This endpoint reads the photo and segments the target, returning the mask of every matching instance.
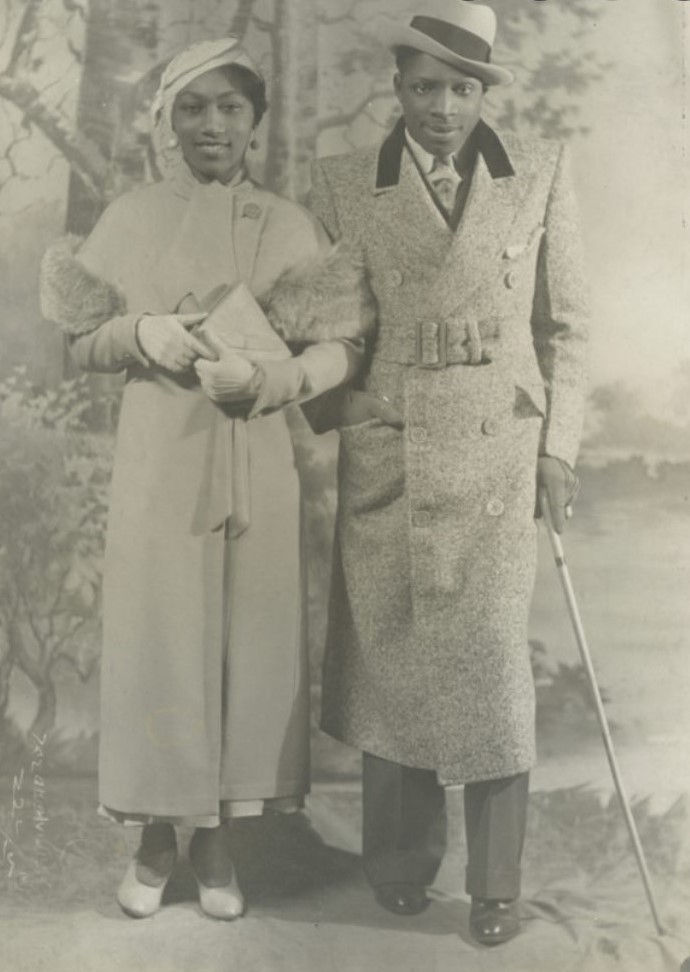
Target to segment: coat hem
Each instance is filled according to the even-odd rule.
[[[267,810],[285,813],[294,813],[304,808],[306,795],[310,792],[308,787],[277,796],[254,798],[229,798],[221,797],[218,808],[214,811],[171,813],[131,811],[120,811],[99,802],[97,810],[99,815],[113,822],[127,826],[142,826],[147,824],[167,822],[176,826],[207,827],[216,827],[223,821],[241,817],[260,816]]]
[[[491,767],[480,771],[464,771],[451,767],[444,760],[424,759],[411,756],[392,746],[383,746],[378,742],[357,737],[331,727],[322,721],[320,728],[328,735],[340,742],[359,750],[400,765],[418,769],[436,770],[440,786],[449,787],[510,777],[529,771],[536,765],[536,752],[513,762]]]

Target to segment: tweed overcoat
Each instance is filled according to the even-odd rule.
[[[527,770],[534,761],[534,692],[527,641],[527,621],[536,561],[535,486],[537,456],[541,451],[574,464],[581,432],[586,370],[587,299],[575,204],[564,149],[558,143],[498,134],[481,121],[475,135],[477,158],[464,211],[455,229],[442,214],[406,146],[401,122],[380,148],[315,162],[311,206],[334,238],[346,238],[359,246],[378,305],[378,334],[361,388],[387,397],[405,416],[403,431],[374,420],[340,429],[339,492],[334,571],[324,672],[322,726],[333,737],[401,764],[437,769],[440,779],[451,784],[503,777]]]
[[[151,816],[215,823],[224,801],[277,799],[305,794],[309,778],[309,680],[303,625],[303,574],[299,485],[289,429],[283,411],[264,414],[241,425],[206,397],[193,373],[180,377],[149,366],[135,339],[135,322],[142,313],[170,313],[189,292],[201,299],[220,284],[244,280],[252,291],[287,316],[301,334],[283,334],[318,342],[301,354],[314,391],[346,379],[361,358],[354,345],[327,337],[356,337],[359,325],[352,280],[345,275],[348,292],[339,303],[318,270],[328,239],[309,212],[246,181],[235,188],[195,183],[191,178],[137,189],[111,204],[71,265],[53,254],[44,262],[43,313],[65,324],[76,361],[89,371],[126,371],[110,499],[104,585],[104,627],[101,677],[100,802],[109,810],[132,817]],[[228,542],[223,528],[231,516],[233,436],[243,430],[248,439],[250,526]],[[317,321],[310,335],[309,314],[320,296],[309,286],[311,259],[331,320]]]

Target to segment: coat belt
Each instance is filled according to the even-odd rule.
[[[377,359],[427,369],[442,369],[450,365],[460,364],[473,365],[488,364],[494,359],[490,349],[498,335],[498,320],[488,319],[480,322],[476,317],[467,316],[460,318],[455,317],[442,320],[429,319],[417,321],[412,327],[388,328],[380,330],[376,348]]]

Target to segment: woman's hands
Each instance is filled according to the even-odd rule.
[[[196,360],[194,367],[204,392],[213,402],[224,402],[239,401],[255,398],[259,391],[261,382],[260,373],[256,365],[243,356],[237,353],[221,340],[211,335],[205,336],[214,354],[214,360]]]
[[[150,361],[172,373],[181,373],[188,370],[198,359],[214,360],[215,352],[186,329],[199,323],[206,317],[205,313],[191,314],[147,315],[140,318],[137,324],[137,339],[143,353]]]

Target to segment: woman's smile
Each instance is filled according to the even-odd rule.
[[[249,99],[222,69],[213,69],[190,82],[176,97],[172,114],[172,126],[178,138],[184,158],[198,180],[205,182],[214,181],[229,182],[242,167],[246,151],[253,132],[255,120],[253,105]]]
[[[231,143],[218,141],[205,141],[196,143],[198,149],[205,154],[212,156],[217,156],[231,149]]]

